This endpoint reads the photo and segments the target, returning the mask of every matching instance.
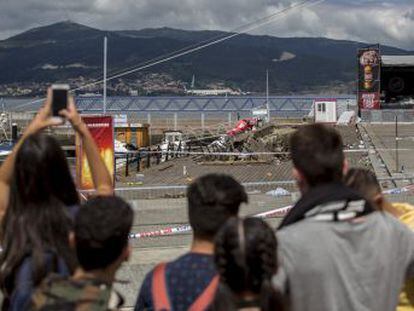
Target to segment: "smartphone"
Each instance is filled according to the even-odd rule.
[[[62,110],[67,108],[68,98],[68,93],[70,88],[69,85],[65,84],[55,84],[51,86],[52,90],[52,116],[56,117],[60,117],[59,112]]]

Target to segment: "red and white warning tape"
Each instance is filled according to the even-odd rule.
[[[138,239],[154,237],[169,236],[182,234],[187,233],[192,231],[191,226],[189,225],[180,225],[182,226],[170,227],[153,231],[144,232],[136,233],[130,233],[130,239]],[[265,212],[254,215],[251,217],[256,217],[266,219],[264,218],[280,217],[284,217],[290,210],[293,206],[285,206],[287,207],[280,208]]]
[[[414,185],[410,185],[400,188],[391,189],[383,191],[383,194],[391,194],[389,195],[396,194],[400,194],[410,192],[414,192]]]
[[[283,217],[294,207],[291,205],[285,207],[272,210],[258,214],[254,215],[253,217],[263,218],[263,219],[267,218],[282,217]]]
[[[131,239],[137,239],[155,237],[168,236],[181,234],[186,233],[191,231],[191,226],[189,225],[181,225],[183,226],[171,227],[170,227],[153,231],[150,231],[138,233],[131,233],[130,236]]]

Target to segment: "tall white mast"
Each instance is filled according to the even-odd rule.
[[[270,113],[269,96],[269,74],[267,69],[266,72],[266,101],[267,117],[267,122],[270,122]]]
[[[106,114],[107,102],[107,38],[105,35],[104,40],[104,61],[103,68],[104,66],[103,79],[103,114]]]

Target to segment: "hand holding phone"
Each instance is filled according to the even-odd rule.
[[[63,121],[63,117],[52,117],[52,101],[53,93],[52,88],[49,88],[47,92],[47,97],[43,107],[41,107],[35,117],[26,129],[25,133],[28,134],[32,133],[36,133],[48,127],[61,125]]]
[[[61,117],[59,113],[61,111],[67,108],[68,100],[69,85],[65,84],[55,84],[51,86],[52,90],[52,116],[55,117]]]

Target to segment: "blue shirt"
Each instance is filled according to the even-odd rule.
[[[7,307],[8,311],[18,311],[27,310],[29,306],[30,301],[34,288],[34,284],[32,276],[33,272],[33,260],[31,256],[27,256],[23,261],[17,272],[15,281],[15,285]],[[56,267],[52,268],[53,264],[52,263],[53,260],[52,255],[48,254],[46,258],[46,270],[50,272],[54,272],[62,276],[69,276],[70,272],[67,266],[63,260],[57,257]]]
[[[17,269],[14,280],[14,286],[10,298],[3,301],[2,310],[19,311],[28,309],[31,297],[34,289],[33,274],[33,259],[31,255],[28,255]],[[45,261],[45,269],[48,273],[51,272],[64,276],[69,276],[70,272],[68,267],[62,258],[56,258],[56,266],[54,266],[54,260],[53,255],[49,253],[45,253],[46,258]],[[79,205],[67,206],[67,212],[72,222],[74,220],[79,210]]]
[[[172,310],[176,311],[187,310],[204,291],[217,273],[215,267],[212,255],[193,253],[187,253],[176,260],[166,265],[166,281]],[[146,310],[150,311],[154,309],[152,295],[152,280],[153,270],[146,275],[139,294],[135,308],[135,311]]]

